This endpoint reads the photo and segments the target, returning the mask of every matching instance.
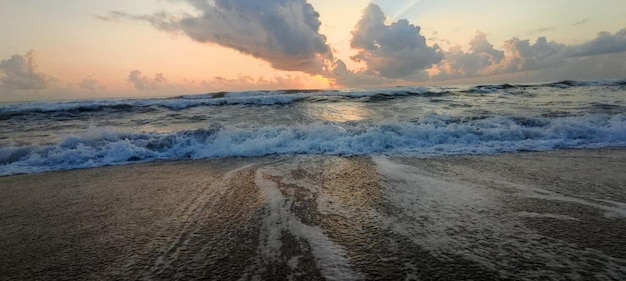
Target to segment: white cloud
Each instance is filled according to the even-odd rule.
[[[133,15],[122,12],[112,12],[111,17],[148,22],[159,30],[185,35],[198,42],[213,43],[230,48],[266,61],[276,70],[299,71],[314,75],[321,75],[330,79],[334,85],[351,87],[402,84],[419,81],[485,77],[533,71],[556,70],[572,74],[571,80],[578,73],[589,73],[575,68],[584,66],[576,62],[583,57],[626,52],[626,28],[615,33],[601,32],[597,37],[582,44],[566,45],[540,36],[534,41],[526,39],[513,38],[496,47],[489,42],[485,33],[477,32],[465,49],[459,45],[452,46],[445,52],[437,45],[429,45],[421,32],[421,28],[405,19],[393,21],[386,17],[379,6],[370,3],[363,11],[362,16],[353,29],[350,45],[357,53],[350,58],[362,63],[363,69],[348,69],[343,61],[335,57],[320,30],[319,14],[307,0],[179,0],[192,5],[194,13],[182,13],[176,16],[164,12],[142,15]],[[182,87],[151,77],[146,77],[139,72],[128,76],[135,89],[144,90]],[[233,85],[237,84],[248,85],[250,81],[260,82],[250,78],[243,82],[241,76],[234,79],[211,79],[210,84]],[[532,32],[545,32],[551,28],[539,28]],[[610,64],[619,73],[620,68]],[[593,63],[594,67],[600,67],[600,63]]]
[[[16,54],[8,59],[0,61],[0,88],[8,90],[42,90],[47,88],[57,80],[43,73],[37,72],[36,67],[36,60],[34,51],[30,51],[24,55]]]
[[[606,32],[600,32],[595,39],[589,41],[579,45],[571,46],[568,51],[569,56],[586,56],[604,54],[624,52],[626,51],[626,28],[625,28],[613,34]]]
[[[272,78],[254,77],[246,75],[241,75],[235,78],[215,77],[209,81],[205,80],[200,83],[200,85],[204,91],[231,91],[254,90],[261,90],[294,89],[307,88],[306,78],[297,75],[275,76]]]
[[[352,57],[353,60],[366,62],[367,66],[365,73],[390,78],[401,78],[429,68],[441,60],[443,55],[438,46],[427,46],[425,37],[420,34],[420,27],[411,24],[405,19],[386,24],[386,18],[379,6],[371,4],[366,7],[360,20],[352,33],[351,47],[359,50],[358,54]]]
[[[157,73],[151,78],[146,76],[139,70],[132,70],[129,74],[127,81],[131,83],[134,89],[139,91],[152,90],[162,90],[170,88],[176,88],[177,86],[173,84],[168,83],[168,81],[162,73]]]
[[[163,73],[157,73],[150,77],[144,74],[139,70],[134,70],[129,73],[127,81],[131,84],[136,91],[145,92],[152,92],[160,94],[203,93],[221,91],[263,90],[288,89],[308,88],[310,84],[307,77],[300,75],[295,75],[275,76],[270,78],[260,77],[254,77],[247,75],[240,75],[234,78],[229,78],[218,76],[201,81],[189,80],[169,81]]]
[[[490,66],[499,64],[504,58],[504,52],[496,49],[488,41],[485,33],[477,32],[474,37],[469,43],[470,48],[470,52],[464,52],[460,46],[454,46],[445,54],[445,58],[438,67],[440,71],[438,78],[450,78],[471,77],[483,74],[488,70]]]
[[[90,76],[83,78],[78,84],[78,85],[82,91],[84,91],[88,92],[92,94],[97,94],[102,92],[106,90],[106,88],[98,83],[98,80],[91,76]]]
[[[503,43],[502,50],[497,50],[488,42],[484,33],[477,33],[470,43],[470,50],[466,53],[459,46],[453,47],[447,52],[444,60],[433,69],[434,74],[432,78],[438,80],[496,75],[530,71],[557,70],[563,74],[552,74],[549,76],[560,77],[571,75],[568,79],[584,78],[589,79],[600,78],[600,75],[594,76],[589,74],[594,72],[605,73],[609,70],[604,66],[609,64],[616,74],[610,77],[623,74],[623,68],[614,64],[598,63],[600,61],[606,62],[606,57],[598,60],[591,58],[583,60],[590,64],[586,65],[579,63],[582,57],[589,57],[621,53],[626,52],[626,28],[613,34],[601,31],[595,39],[576,45],[566,45],[554,41],[550,41],[545,37],[540,37],[533,43],[528,40],[513,38]],[[592,70],[593,66],[598,69]]]
[[[162,12],[149,15],[132,15],[122,12],[112,12],[111,17],[147,21],[158,29],[170,32],[182,32],[194,40],[199,42],[216,44],[237,50],[241,52],[266,61],[275,69],[291,71],[300,71],[311,74],[324,74],[326,64],[332,60],[332,53],[330,48],[326,43],[326,37],[319,33],[320,22],[319,15],[312,6],[305,0],[217,0],[206,1],[186,0],[200,13],[196,15],[186,14],[179,17],[175,17]]]
[[[392,84],[398,80],[396,79],[391,79],[367,73],[363,71],[356,72],[348,69],[345,63],[341,60],[337,60],[333,65],[332,80],[333,85],[337,86],[360,87],[377,86],[381,85]]]
[[[420,34],[420,27],[410,23],[405,19],[387,24],[388,20],[378,5],[370,4],[363,10],[363,14],[352,32],[351,47],[358,50],[357,54],[350,58],[356,61],[365,63],[366,68],[358,70],[350,70],[342,60],[336,60],[333,65],[331,77],[336,85],[354,87],[379,86],[387,86],[401,84],[414,81],[424,81],[429,78],[425,71],[441,61],[443,54],[438,46],[428,46],[425,37]]]

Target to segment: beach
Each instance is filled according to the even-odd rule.
[[[626,280],[626,1],[543,1],[541,6],[529,1],[351,1],[348,6],[326,0],[172,0],[162,1],[98,1],[3,1],[0,10],[6,42],[0,46],[0,280],[473,280]]]
[[[438,157],[283,155],[261,157],[166,161],[0,177],[0,280],[13,280],[378,280],[624,280],[626,276],[626,148],[605,148],[601,149],[579,149],[478,156],[456,156]]]

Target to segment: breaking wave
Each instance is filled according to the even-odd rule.
[[[340,123],[324,122],[302,125],[278,125],[258,127],[213,125],[203,129],[164,133],[135,133],[115,131],[104,127],[91,126],[85,134],[70,136],[55,144],[49,145],[10,146],[0,148],[0,176],[29,173],[115,165],[162,159],[201,159],[231,157],[248,157],[289,154],[354,155],[374,154],[383,155],[401,155],[425,157],[434,155],[487,154],[522,151],[541,151],[565,148],[594,148],[610,146],[626,146],[626,116],[622,114],[612,115],[593,114],[552,118],[524,118],[496,117],[468,120],[453,119],[434,114],[415,122],[393,121]]]

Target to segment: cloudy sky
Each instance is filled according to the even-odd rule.
[[[626,79],[626,0],[525,0],[513,1],[491,0],[431,0],[387,1],[345,0],[341,1],[319,0],[6,0],[0,2],[0,32],[4,41],[0,46],[0,101],[120,97],[142,97],[259,89],[326,88],[355,88],[412,85],[537,82],[571,79]]]

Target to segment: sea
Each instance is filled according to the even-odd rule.
[[[603,81],[561,81],[553,83],[390,88],[359,90],[291,90],[185,95],[171,98],[111,99],[0,104],[0,254],[0,270],[6,280],[177,280],[181,279],[254,280],[626,280],[626,172],[626,84],[626,80]]]
[[[561,81],[552,83],[475,85],[465,86],[399,87],[375,89],[255,91],[185,95],[167,98],[119,99],[98,99],[67,101],[11,103],[0,104],[0,176],[78,169],[163,160],[196,159],[215,159],[231,157],[254,157],[274,155],[323,155],[346,156],[372,155],[421,157],[513,153],[579,148],[626,147],[626,80],[604,80],[600,81]]]

